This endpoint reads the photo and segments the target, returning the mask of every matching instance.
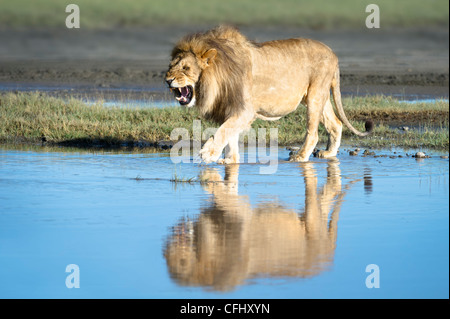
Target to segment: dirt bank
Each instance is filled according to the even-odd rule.
[[[164,91],[163,75],[167,66],[171,48],[182,35],[203,29],[199,27],[185,27],[161,28],[156,27],[147,29],[121,29],[94,31],[80,29],[40,30],[0,30],[0,86],[4,91],[13,88],[20,90],[25,84],[34,86],[49,85],[111,89],[127,87],[140,87],[159,95]],[[240,30],[252,40],[261,41],[294,37],[303,37],[317,39],[327,44],[336,52],[340,59],[343,92],[363,94],[368,93],[403,94],[421,94],[448,97],[449,71],[449,31],[445,28],[411,29],[402,30],[364,29],[348,31],[317,31],[282,27],[245,27]]]

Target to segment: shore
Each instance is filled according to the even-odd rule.
[[[169,61],[171,49],[178,39],[188,33],[204,30],[209,27],[156,27],[135,29],[85,30],[64,29],[0,30],[0,89],[14,91],[29,86],[44,86],[66,88],[73,91],[84,90],[100,90],[107,93],[119,88],[132,90],[138,88],[143,91],[150,92],[154,99],[167,98],[167,91],[163,79]],[[295,27],[242,27],[241,31],[250,39],[260,42],[269,40],[296,37],[312,38],[321,41],[331,47],[340,58],[341,78],[341,89],[344,95],[357,95],[374,94],[414,96],[431,96],[448,98],[449,92],[449,51],[448,28],[435,27],[411,29],[366,29],[326,31],[302,29]]]
[[[127,112],[104,107],[95,115],[79,100],[88,98],[94,101],[119,100],[174,101],[163,79],[169,61],[171,49],[178,39],[188,33],[207,29],[207,27],[154,27],[142,29],[74,30],[63,29],[7,30],[0,31],[0,97],[6,106],[5,95],[10,99],[15,95],[17,104],[35,98],[34,105],[56,104],[57,109],[48,109],[48,113],[61,111],[64,107],[63,102],[75,98],[75,103],[85,118],[86,127],[74,132],[55,130],[50,126],[43,129],[32,118],[29,131],[15,131],[17,123],[13,125],[10,132],[2,130],[2,142],[44,143],[55,145],[88,147],[93,146],[165,146],[172,128],[190,126],[195,116],[177,108],[160,110]],[[365,28],[354,30],[312,30],[295,27],[242,27],[241,31],[250,39],[260,42],[275,39],[302,37],[320,40],[332,48],[340,59],[341,77],[341,89],[348,117],[363,129],[363,122],[370,117],[376,124],[377,130],[368,143],[359,138],[358,145],[379,146],[401,145],[448,149],[449,45],[449,28],[432,27],[422,28],[369,30]],[[280,141],[283,145],[302,143],[303,128],[298,129],[304,121],[305,115],[300,111],[295,113],[295,126],[290,125],[290,119],[270,123],[279,127],[282,137]],[[398,108],[397,100],[423,101],[445,99],[436,108],[433,103],[405,104]],[[17,108],[15,112],[4,115],[9,122],[17,120],[16,115],[23,111]],[[50,118],[49,123],[60,122],[72,125],[71,119]],[[398,127],[415,127],[407,134],[399,135]],[[127,117],[143,119],[138,121],[122,121]],[[100,125],[106,125],[107,131],[97,131]],[[185,119],[183,123],[173,119],[181,116]],[[20,95],[32,91],[39,92],[34,95]],[[377,99],[385,101],[380,109]],[[109,122],[104,117],[117,116]],[[121,126],[108,132],[108,125],[112,127]],[[257,125],[264,128],[267,123],[262,122]]]
[[[0,117],[2,124],[0,131],[0,143],[25,143],[60,146],[97,147],[155,147],[167,150],[180,136],[172,136],[175,128],[181,129],[189,135],[182,138],[196,139],[193,133],[194,121],[200,119],[197,110],[178,107],[150,108],[133,108],[107,107],[101,104],[88,105],[77,99],[68,100],[52,97],[42,93],[4,93],[0,95]],[[344,98],[343,102],[346,107],[345,113],[356,129],[363,131],[365,121],[370,118],[376,125],[371,135],[365,138],[357,138],[348,130],[344,128],[343,139],[358,146],[377,147],[423,147],[448,150],[449,144],[448,121],[449,115],[448,102],[418,103],[403,103],[389,97],[379,96],[375,97]],[[255,133],[264,128],[267,142],[274,137],[268,134],[273,127],[277,130],[276,142],[281,146],[296,145],[302,144],[306,130],[306,108],[300,106],[296,111],[277,121],[272,122],[257,120],[251,125]],[[201,119],[201,129],[217,128],[219,124]],[[319,127],[320,143],[326,143],[327,135],[323,127]],[[204,141],[210,136],[202,136]]]

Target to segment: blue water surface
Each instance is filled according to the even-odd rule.
[[[417,160],[406,155],[404,150],[378,150],[379,154],[395,154],[396,158],[349,156],[343,151],[337,161],[313,159],[307,164],[285,162],[289,152],[280,148],[275,157],[279,160],[275,174],[261,174],[261,164],[244,164],[232,166],[173,163],[168,153],[155,153],[128,151],[77,150],[45,148],[20,148],[3,146],[0,150],[0,298],[352,298],[449,298],[449,161],[433,153],[430,159]],[[72,263],[79,268],[79,288],[68,288],[65,281],[72,273],[65,270]],[[378,287],[369,288],[373,272],[366,272],[366,267],[373,264],[379,268]]]

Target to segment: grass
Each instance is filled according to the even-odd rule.
[[[179,183],[183,183],[192,184],[199,181],[194,177],[192,177],[188,178],[180,176],[177,174],[176,165],[174,167],[174,172],[171,179],[170,178],[170,182],[174,183],[176,185]]]
[[[111,146],[150,145],[154,142],[170,139],[170,134],[174,128],[186,128],[192,138],[193,121],[200,119],[196,111],[178,107],[156,108],[133,108],[105,107],[100,104],[88,105],[77,99],[65,100],[38,93],[5,93],[0,96],[0,143],[40,143],[44,140],[46,145],[83,146]],[[343,138],[346,142],[355,143],[361,146],[381,146],[425,147],[448,150],[449,146],[449,106],[448,102],[406,104],[384,96],[348,98],[343,100],[344,108],[349,119],[358,130],[363,130],[365,120],[371,118],[376,125],[371,137],[361,138],[356,137],[344,127]],[[253,129],[266,128],[268,133],[270,128],[277,128],[279,145],[302,144],[305,133],[306,117],[305,107],[299,107],[298,110],[275,122],[257,120],[252,124]],[[202,129],[218,127],[215,123],[201,120]],[[321,125],[319,130],[321,143],[327,141],[326,132]],[[399,124],[419,128],[403,131],[393,127]]]
[[[108,0],[77,0],[75,3],[80,7],[80,27],[89,29],[123,27],[145,27],[159,25],[169,26],[175,24],[181,25],[231,23],[241,25],[292,25],[311,28],[332,29],[337,27],[358,28],[365,28],[365,20],[369,13],[365,13],[366,6],[373,2],[352,0],[318,0],[314,1],[306,0],[207,0],[174,0],[170,1],[162,0],[135,0],[131,1],[121,0],[112,1]],[[416,0],[377,0],[375,3],[379,6],[381,27],[404,27],[432,25],[448,25],[449,18],[448,14],[449,4],[447,0],[432,0],[428,1]],[[39,27],[65,28],[65,19],[70,14],[65,12],[66,5],[70,3],[58,0],[15,0],[15,1],[0,1],[0,27],[14,28]]]
[[[43,137],[50,142],[59,143],[66,141],[79,141],[82,145],[83,141],[95,143],[116,145],[124,142],[144,140],[149,141],[157,141],[163,139],[169,139],[170,133],[174,127],[183,127],[192,122],[193,116],[186,110],[175,108],[151,109],[126,109],[105,107],[100,104],[88,105],[76,99],[71,99],[67,101],[38,93],[24,93],[14,94],[10,93],[1,96],[0,117],[3,124],[0,128],[0,140],[7,140],[11,138],[23,139],[27,141],[38,141]]]

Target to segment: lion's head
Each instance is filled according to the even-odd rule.
[[[177,52],[175,56],[172,56],[172,61],[170,62],[169,69],[166,75],[166,81],[169,85],[179,103],[186,106],[191,107],[195,105],[196,95],[195,89],[197,84],[204,69],[207,68],[218,52],[214,49],[209,49],[200,56],[198,56],[194,53],[189,51],[185,52],[186,51]]]
[[[166,74],[166,81],[180,104],[188,107],[197,106],[201,114],[218,122],[223,122],[232,115],[241,110],[244,104],[244,86],[248,84],[246,78],[251,72],[250,54],[248,48],[253,45],[240,33],[236,29],[226,26],[221,26],[208,32],[189,35],[180,40],[173,49],[169,69]]]

